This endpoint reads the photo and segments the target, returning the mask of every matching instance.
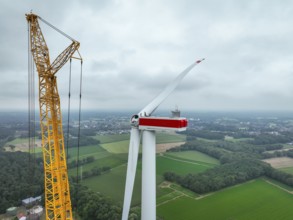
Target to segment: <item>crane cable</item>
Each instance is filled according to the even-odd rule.
[[[28,174],[29,180],[29,184],[30,186],[28,190],[28,194],[32,196],[36,193],[32,191],[33,187],[35,174],[35,133],[36,128],[35,123],[35,72],[34,68],[32,55],[30,52],[30,42],[29,38],[30,34],[30,27],[28,23],[28,29],[27,27],[28,33],[28,154],[28,164],[29,162],[28,169],[29,173]]]
[[[72,41],[76,42],[76,40],[71,37],[59,29],[57,28],[53,25],[48,22],[39,16],[38,17],[39,19],[46,24],[61,34]]]
[[[76,207],[75,205],[76,210],[78,209],[78,205],[77,201],[79,188],[79,157],[80,139],[81,133],[80,135],[81,119],[81,109],[82,89],[82,69],[83,61],[81,60],[80,80],[80,86],[79,91],[80,89],[79,100],[79,105],[78,120],[78,124],[77,149],[77,154],[76,173],[77,173],[76,178],[76,184],[77,188],[76,189],[75,201]],[[71,103],[71,93],[72,65],[72,59],[70,59],[69,76],[69,84],[68,89],[69,87],[68,96],[68,109],[67,128],[66,155],[68,158],[69,140],[69,135],[70,123]]]
[[[81,63],[80,80],[80,86],[79,90],[80,88],[79,101],[79,107],[78,124],[78,142],[77,149],[78,147],[77,154],[77,178],[78,176],[79,172],[78,173],[79,169],[78,170],[79,166],[79,156],[80,140],[80,130],[81,114],[81,107],[82,91],[82,68],[83,62],[81,59]],[[78,177],[77,179],[77,184],[79,183],[79,179]]]
[[[67,132],[66,149],[66,160],[68,164],[68,157],[69,153],[68,155],[69,143],[69,136],[70,120],[70,114],[71,98],[71,72],[72,58],[70,58],[70,62],[69,75],[69,84],[68,89],[69,87],[68,96],[68,110],[67,117],[68,115],[67,122]]]

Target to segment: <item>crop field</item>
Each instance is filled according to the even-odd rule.
[[[12,144],[16,144],[27,143],[29,142],[29,138],[15,138],[15,139],[11,141],[6,143],[6,145]]]
[[[106,156],[111,155],[101,147],[97,145],[91,145],[89,146],[84,146],[79,148],[79,159],[81,159],[85,158],[89,156],[93,156],[97,159],[102,158]],[[76,159],[77,159],[77,153],[78,149],[76,148],[69,148],[68,151],[69,156],[70,154],[69,161]]]
[[[173,172],[180,175],[185,175],[189,173],[198,173],[206,170],[207,169],[214,167],[212,166],[208,166],[204,164],[189,162],[190,161],[177,160],[173,158],[170,158],[162,156],[158,156],[156,162],[157,160],[157,173],[158,175],[162,175],[166,172]]]
[[[241,142],[242,140],[242,142],[250,140],[254,140],[254,138],[234,138],[230,136],[225,136],[225,140],[227,141],[236,142],[234,143]]]
[[[282,168],[278,169],[282,171],[293,175],[293,167],[284,167],[286,168]]]
[[[100,141],[101,144],[116,142],[120,141],[129,140],[130,135],[128,134],[117,134],[113,135],[96,135],[94,138]]]
[[[129,140],[123,140],[125,141],[120,141],[109,143],[101,144],[102,147],[107,151],[111,153],[117,154],[122,153],[128,153],[129,144]]]
[[[121,135],[111,135],[99,136],[95,136],[95,138],[101,141],[101,146],[107,151],[111,153],[117,154],[122,153],[128,153],[129,143],[129,135],[127,134],[123,134]],[[186,138],[185,135],[176,134],[168,133],[157,133],[157,137],[156,135],[157,140],[157,144],[166,143],[171,143],[184,142]]]
[[[94,168],[100,168],[105,166],[108,167],[115,168],[123,164],[126,164],[127,160],[127,155],[125,154],[111,154],[107,152],[106,156],[103,151],[102,155],[100,155],[99,159],[97,159],[91,163],[79,166],[80,171],[82,169],[83,172],[88,171]],[[69,176],[74,175],[76,175],[76,168],[73,168],[68,170]],[[78,173],[81,175],[81,172]]]
[[[157,132],[156,136],[158,144],[163,143],[182,142],[186,141],[186,136],[184,135],[173,133],[169,133],[163,132],[165,133],[159,132]],[[114,135],[96,135],[94,138],[100,141],[101,145],[102,144],[117,142],[122,141],[129,140],[130,136],[129,134],[116,134]]]
[[[293,195],[277,187],[268,183],[263,179],[258,179],[252,181],[216,192],[205,197],[194,199],[186,196],[182,196],[161,205],[157,206],[157,215],[165,219],[172,220],[182,219],[187,220],[199,219],[206,220],[212,219],[223,220],[231,219],[244,220],[256,219],[275,220],[279,219],[286,220],[292,219],[293,211],[290,204],[293,204]]]
[[[186,136],[184,135],[173,133],[175,134],[171,133],[163,133],[157,132],[156,135],[156,142],[157,144],[166,143],[183,142],[187,141],[186,140]]]
[[[206,164],[208,164],[219,165],[219,161],[216,159],[200,152],[196,151],[184,151],[180,152],[172,152],[164,153],[165,156],[179,159],[183,159],[187,161],[198,162],[202,162]]]
[[[93,190],[101,193],[109,197],[115,201],[122,204],[124,194],[125,180],[126,170],[127,154],[109,154],[111,155],[97,160],[89,164],[83,165],[83,171],[89,170],[94,167],[101,167],[102,165],[106,165],[112,167],[111,171],[101,175],[82,180],[82,184],[87,186]],[[195,163],[188,161],[184,161],[183,157],[179,161],[173,158],[166,158],[162,156],[157,156],[157,185],[159,186],[164,180],[162,174],[167,171],[172,171],[178,174],[196,173],[201,172],[211,167],[215,166],[215,164],[208,166],[205,164]],[[138,160],[137,171],[133,196],[133,200],[132,205],[134,206],[140,204],[141,196],[141,171],[142,167],[141,160]],[[179,189],[177,185],[178,188],[174,187],[166,188],[157,187],[157,196],[159,201],[164,201],[168,199],[174,195],[182,195],[182,193],[178,193],[178,191],[183,191],[186,189]],[[70,174],[75,175],[77,169],[71,169],[69,172]],[[193,196],[194,193],[190,192]],[[184,193],[188,194],[188,192]]]
[[[82,184],[97,192],[99,192],[109,197],[121,205],[123,204],[124,193],[126,173],[127,168],[125,163],[124,165],[122,165],[112,169],[111,172],[104,174],[100,176],[93,177],[82,181]],[[136,179],[135,182],[132,203],[132,205],[136,205],[140,203],[141,187],[141,170],[137,169]]]

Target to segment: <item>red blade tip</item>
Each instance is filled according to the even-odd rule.
[[[195,61],[197,62],[195,63],[199,63],[203,61],[204,60],[206,59],[204,58],[200,60]]]

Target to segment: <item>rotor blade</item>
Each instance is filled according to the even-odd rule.
[[[173,80],[157,97],[143,109],[139,112],[139,116],[150,116],[162,102],[163,101],[167,98],[170,93],[178,86],[181,81],[193,67],[203,61],[205,59],[202,59],[195,62],[188,67]]]
[[[128,218],[131,202],[135,177],[137,164],[139,148],[140,140],[140,133],[138,129],[133,127],[131,130],[129,148],[128,158],[127,171],[125,188],[124,201],[123,207],[122,220],[127,220]]]

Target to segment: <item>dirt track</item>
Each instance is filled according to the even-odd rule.
[[[22,143],[18,144],[14,144],[12,145],[16,147],[13,149],[7,145],[3,148],[5,148],[5,151],[11,151],[9,152],[13,151],[11,152],[17,151],[28,152],[29,148],[28,150],[28,143]],[[41,140],[36,140],[35,142],[35,146],[36,148],[41,147]]]
[[[180,146],[186,142],[174,142],[176,143],[171,143],[157,144],[156,147],[156,151],[157,153],[161,153],[166,152],[166,150],[179,146]]]

